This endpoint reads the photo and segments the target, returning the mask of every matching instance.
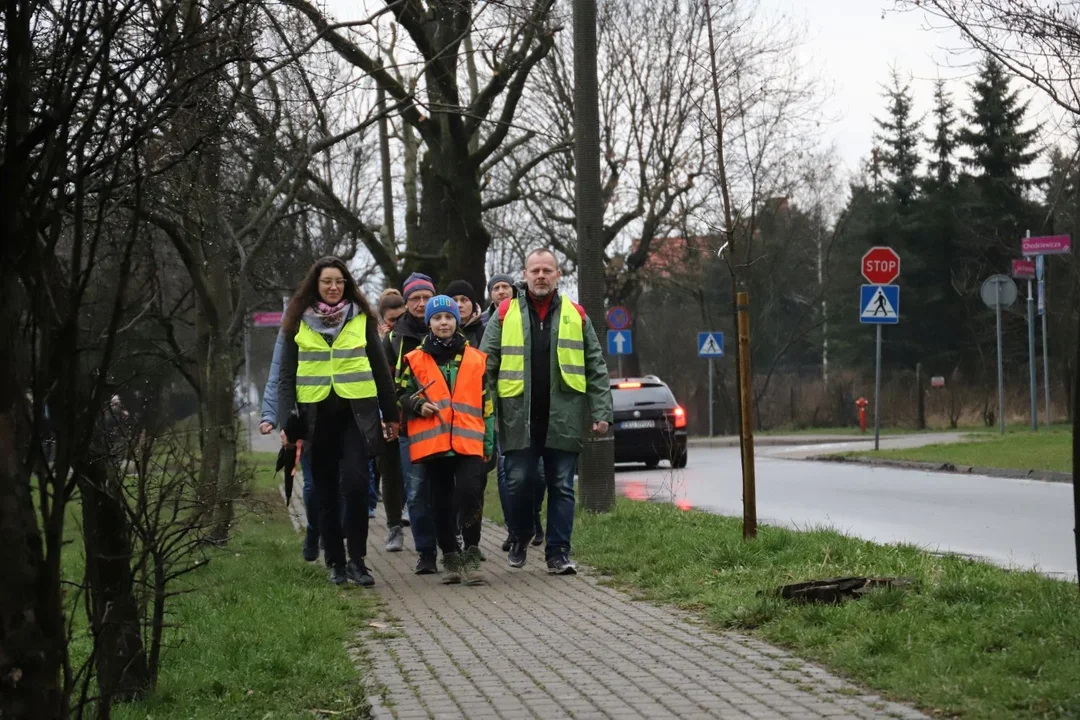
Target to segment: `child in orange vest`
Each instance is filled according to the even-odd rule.
[[[423,463],[430,484],[438,545],[443,552],[446,584],[460,583],[475,584],[484,581],[478,570],[482,556],[478,546],[486,481],[486,464],[494,452],[494,414],[485,379],[486,355],[470,345],[459,329],[460,317],[457,302],[445,295],[429,299],[425,309],[425,318],[429,331],[419,347],[406,355],[398,382],[398,398],[407,418],[410,456],[413,463]],[[466,548],[462,551],[457,535],[459,519]]]

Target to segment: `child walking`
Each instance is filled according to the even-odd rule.
[[[460,317],[457,302],[441,294],[430,299],[425,308],[425,321],[429,330],[419,347],[407,354],[398,383],[398,398],[407,418],[410,458],[413,463],[423,463],[431,488],[437,542],[444,555],[444,584],[484,582],[479,569],[482,557],[478,545],[468,545],[463,551],[458,540],[458,522],[465,542],[479,537],[487,462],[494,453],[494,428],[493,405],[485,383],[486,355],[469,345],[459,329]]]

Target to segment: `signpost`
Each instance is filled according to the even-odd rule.
[[[860,323],[876,325],[875,367],[874,422],[874,449],[879,450],[880,422],[882,332],[881,326],[885,324],[897,324],[899,320],[899,286],[889,284],[898,278],[900,271],[900,257],[892,248],[885,246],[876,246],[865,252],[860,264],[862,275],[871,284],[860,286]]]
[[[1004,404],[1003,363],[1001,317],[1002,307],[1011,307],[1017,299],[1017,289],[1013,280],[1005,275],[993,275],[985,280],[980,289],[980,297],[987,306],[994,309],[996,314],[996,333],[998,377],[998,409],[1000,433],[1003,435],[1005,431]]]
[[[1037,255],[1036,260],[1036,271],[1038,294],[1038,313],[1041,319],[1044,384],[1045,422],[1048,427],[1051,421],[1050,411],[1049,366],[1047,320],[1045,290],[1045,260],[1044,255]]]
[[[631,355],[633,351],[632,334],[631,330],[609,330],[607,333],[607,351],[609,355],[618,356]]]
[[[892,248],[884,246],[876,246],[867,251],[862,258],[861,264],[862,272],[868,283],[876,285],[886,285],[892,283],[900,274],[900,257]]]
[[[1029,235],[1022,242],[1021,253],[1028,257],[1046,255],[1066,255],[1071,253],[1071,239],[1069,235],[1064,235],[1033,237]]]
[[[1036,276],[1036,261],[1027,258],[1021,259],[1013,259],[1012,264],[1012,277],[1016,280],[1033,280]]]
[[[613,306],[606,311],[605,320],[609,328],[608,339],[608,354],[619,357],[619,374],[625,377],[624,373],[622,357],[633,353],[632,334],[628,329],[632,320],[629,310],[622,306]],[[613,336],[611,331],[626,331],[620,335]],[[627,348],[624,353],[623,347]]]
[[[1037,387],[1035,345],[1035,327],[1034,302],[1032,281],[1036,263],[1025,257],[1022,262],[1026,265],[1022,270],[1032,270],[1031,275],[1025,272],[1027,283],[1027,299],[1026,310],[1028,329],[1029,373],[1030,421],[1032,430],[1036,432],[1038,428],[1037,413]],[[1016,276],[1017,263],[1014,259],[1013,266],[1013,275]],[[1030,231],[1028,231],[1025,240],[1030,239]]]
[[[605,316],[606,321],[609,329],[614,330],[625,330],[631,325],[631,316],[629,312],[625,307],[619,306],[615,306],[608,309]]]
[[[709,437],[714,436],[713,367],[714,358],[724,356],[724,334],[720,332],[699,332],[697,341],[698,355],[708,359],[708,397]]]

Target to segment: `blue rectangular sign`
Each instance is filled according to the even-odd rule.
[[[607,333],[607,353],[610,355],[630,355],[633,351],[632,332],[629,330],[609,330]]]
[[[899,285],[862,285],[860,292],[860,322],[866,324],[899,324]]]
[[[721,332],[699,332],[697,345],[699,357],[724,357],[724,334]]]

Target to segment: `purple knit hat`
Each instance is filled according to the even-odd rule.
[[[434,296],[436,292],[434,284],[431,278],[424,274],[413,272],[406,280],[402,289],[402,296],[407,302],[411,294],[423,290],[427,290]]]

